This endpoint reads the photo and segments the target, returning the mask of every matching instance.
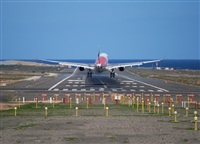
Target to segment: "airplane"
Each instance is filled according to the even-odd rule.
[[[77,68],[81,71],[85,71],[83,70],[88,69],[87,76],[91,78],[94,70],[95,71],[98,73],[102,73],[104,71],[110,71],[110,78],[114,78],[115,76],[114,68],[115,69],[119,69],[119,71],[124,71],[126,67],[139,66],[148,63],[158,62],[162,60],[143,61],[141,62],[120,63],[116,64],[109,64],[108,61],[109,61],[108,54],[104,53],[102,53],[98,52],[98,56],[94,64],[77,63],[71,62],[64,62],[58,61],[46,60],[40,59],[38,60],[54,63],[56,63],[60,65],[66,66],[70,66],[79,67]]]

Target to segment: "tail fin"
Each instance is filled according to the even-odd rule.
[[[98,49],[98,63],[100,63],[100,51]]]

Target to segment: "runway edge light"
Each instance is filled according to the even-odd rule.
[[[76,116],[78,116],[78,107],[76,107]]]
[[[194,130],[198,130],[198,117],[196,115],[194,118]]]
[[[177,111],[174,111],[174,122],[177,122]]]
[[[17,116],[17,112],[15,111],[17,111],[17,107],[14,107],[14,116]]]
[[[45,107],[45,116],[49,115],[48,114],[48,107]]]
[[[106,117],[108,117],[108,112],[109,108],[107,107],[106,107]]]

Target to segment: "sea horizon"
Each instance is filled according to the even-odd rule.
[[[156,67],[167,68],[171,68],[175,70],[178,69],[195,70],[200,70],[200,60],[198,59],[162,59],[156,66],[156,63],[151,63],[140,66],[138,67]],[[48,60],[60,61],[64,62],[66,61],[78,63],[83,63],[94,64],[95,60],[96,59],[50,59]],[[152,59],[109,59],[109,64],[122,63],[136,62],[141,61],[154,60]],[[53,64],[54,63],[46,62],[36,59],[2,59],[1,61],[7,61],[12,60],[21,61],[25,61],[41,63],[49,64]],[[137,67],[139,66],[135,66],[133,67]]]

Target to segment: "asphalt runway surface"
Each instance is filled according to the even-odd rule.
[[[160,94],[161,96],[165,94],[171,94],[173,97],[177,94],[182,94],[182,96],[186,98],[190,94],[195,94],[195,99],[199,101],[200,93],[200,88],[196,86],[192,86],[165,81],[151,78],[143,78],[135,75],[127,71],[123,71],[123,72],[116,70],[116,78],[109,78],[109,72],[105,72],[98,74],[94,73],[92,78],[87,78],[87,71],[80,71],[77,69],[67,69],[63,72],[59,72],[57,77],[53,77],[43,76],[37,80],[23,81],[7,86],[1,88],[1,101],[5,100],[7,95],[11,95],[15,98],[16,97],[26,97],[26,100],[33,100],[37,95],[40,100],[42,94],[46,93],[48,98],[55,94],[59,94],[61,97],[65,97],[65,94],[69,94],[73,95],[78,94],[84,95],[86,93],[100,93],[132,94]]]

